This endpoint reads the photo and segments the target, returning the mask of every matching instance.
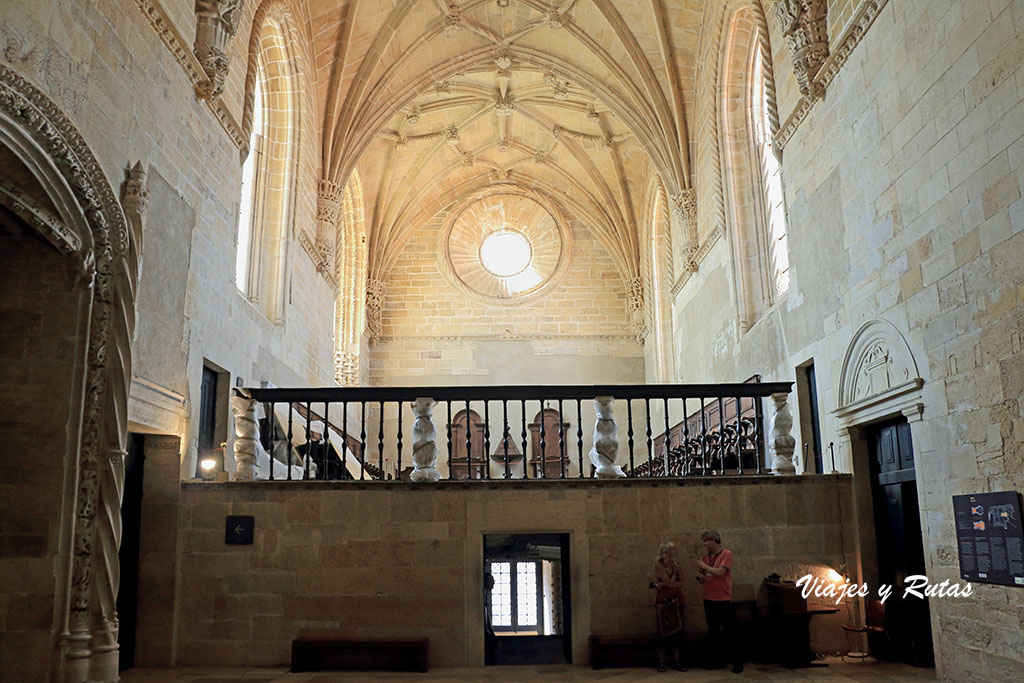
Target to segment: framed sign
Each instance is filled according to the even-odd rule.
[[[961,577],[970,581],[1015,586],[1024,586],[1024,528],[1022,528],[1020,494],[1013,491],[1006,492],[983,493],[953,496],[954,515]]]
[[[248,515],[230,515],[226,517],[225,539],[225,543],[229,545],[252,545],[254,536],[254,516]]]

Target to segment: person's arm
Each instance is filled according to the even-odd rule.
[[[678,576],[670,574],[665,566],[659,562],[656,564],[655,573],[655,580],[659,588],[663,587],[670,588],[680,588],[682,585],[678,578]]]
[[[731,569],[732,561],[731,551],[723,550],[722,553],[722,560],[719,567],[714,567],[703,562],[703,560],[698,561],[698,563],[704,573],[715,576],[723,576]]]

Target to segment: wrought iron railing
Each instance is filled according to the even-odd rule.
[[[523,386],[343,388],[237,388],[231,402],[235,416],[235,479],[321,479],[435,481],[439,479],[573,479],[624,477],[638,478],[734,474],[793,473],[792,419],[787,402],[791,382],[682,385]],[[766,425],[764,398],[771,398],[771,425]]]

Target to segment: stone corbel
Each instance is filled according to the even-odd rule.
[[[813,100],[821,98],[824,94],[824,85],[814,80],[829,54],[829,48],[827,32],[827,0],[776,0],[775,13],[787,42],[793,54],[793,64],[800,91],[804,96]]]
[[[237,30],[244,4],[242,0],[196,0],[195,7],[197,18],[196,36],[193,50],[206,75],[206,79],[196,84],[195,89],[197,98],[201,100],[210,100],[220,95],[230,67],[228,52],[229,45]]]

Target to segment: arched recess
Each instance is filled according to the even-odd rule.
[[[250,40],[250,54],[246,84],[246,103],[244,121],[250,129],[249,150],[244,163],[238,225],[236,280],[239,290],[275,324],[283,324],[285,293],[287,289],[287,254],[293,231],[301,124],[302,90],[300,60],[295,42],[295,33],[287,5],[279,0],[269,0],[257,11]]]
[[[367,261],[364,195],[361,179],[357,169],[350,176],[342,194],[340,213],[339,245],[336,250],[339,288],[337,304],[336,328],[335,381],[344,386],[357,386],[360,382],[360,354],[361,338],[365,323],[365,308]]]
[[[123,208],[87,144],[71,122],[42,91],[8,67],[0,63],[0,146],[9,163],[2,164],[5,174],[20,173],[13,192],[0,192],[0,203],[41,234],[60,254],[69,277],[58,307],[49,308],[53,301],[41,301],[54,329],[69,336],[73,352],[66,367],[56,369],[25,361],[25,369],[39,368],[30,379],[39,391],[52,391],[48,399],[55,411],[62,411],[63,462],[49,475],[63,478],[56,509],[39,510],[43,519],[54,520],[48,547],[54,548],[52,572],[41,576],[56,576],[45,615],[53,620],[42,645],[28,633],[15,638],[0,637],[0,648],[15,648],[14,658],[3,652],[3,661],[17,661],[34,668],[26,680],[116,680],[118,667],[116,597],[119,580],[117,551],[120,540],[120,509],[127,430],[128,391],[131,375],[131,341],[135,323],[134,307],[139,268],[143,216],[147,198],[144,173],[140,165],[131,170],[124,187]],[[17,293],[7,291],[5,301],[17,301]],[[43,567],[33,563],[31,573],[39,574]],[[27,483],[13,481],[14,492]],[[52,278],[53,273],[39,273],[39,279]],[[35,443],[26,452],[40,452]]]
[[[716,97],[718,102],[720,161],[726,224],[732,248],[734,279],[740,333],[745,332],[756,323],[788,287],[788,255],[779,163],[772,148],[772,141],[777,127],[770,45],[765,17],[759,1],[730,3],[724,19]]]

